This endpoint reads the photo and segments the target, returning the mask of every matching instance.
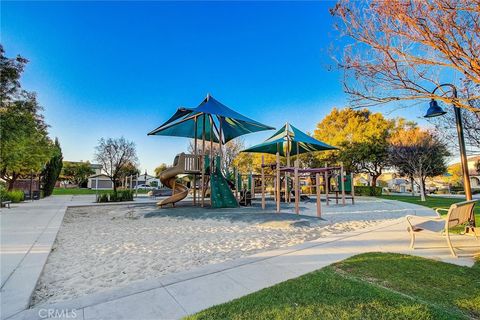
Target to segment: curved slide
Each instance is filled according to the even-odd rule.
[[[176,176],[179,174],[183,174],[185,169],[185,154],[181,153],[175,157],[174,161],[173,166],[167,169],[160,174],[160,180],[164,185],[173,190],[173,194],[169,197],[158,202],[157,205],[161,207],[168,204],[172,204],[173,207],[176,202],[183,200],[188,195],[189,189],[184,185],[176,182]]]

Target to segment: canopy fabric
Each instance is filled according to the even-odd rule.
[[[315,139],[296,128],[288,123],[286,123],[282,128],[264,142],[255,146],[249,148],[242,151],[243,152],[265,153],[274,154],[278,152],[282,156],[292,156],[298,154],[320,151],[331,150],[336,150],[337,148]]]
[[[175,136],[195,138],[194,119],[197,118],[197,137],[202,139],[203,119],[205,116],[205,136],[206,140],[210,140],[211,135],[214,142],[218,142],[220,129],[221,127],[222,135],[222,141],[225,143],[237,137],[242,135],[259,131],[276,129],[275,128],[262,124],[254,120],[244,116],[224,105],[209,95],[208,95],[197,108],[179,108],[173,116],[158,128],[147,134],[150,135],[156,135]]]

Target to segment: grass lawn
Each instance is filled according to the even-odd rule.
[[[53,192],[53,195],[88,195],[92,194],[93,195],[97,193],[95,190],[88,189],[84,188],[55,188]],[[112,192],[112,190],[98,190],[98,194],[108,193]],[[138,190],[139,195],[140,194],[144,194],[148,192],[147,190]]]
[[[369,253],[355,256],[319,270],[259,291],[227,303],[212,307],[185,319],[400,319],[480,319],[480,261],[471,268],[464,267],[407,255],[380,253]]]
[[[461,202],[466,200],[452,198],[436,197],[427,197],[425,202],[421,202],[420,197],[405,196],[391,195],[383,195],[379,197],[381,198],[406,202],[420,205],[435,209],[438,208],[449,208],[451,204]],[[478,201],[476,205],[474,210],[475,214],[476,225],[480,227],[480,201]],[[446,214],[446,212],[441,212],[442,214]]]

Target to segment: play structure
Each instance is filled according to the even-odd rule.
[[[208,194],[211,207],[216,208],[238,207],[237,199],[233,194],[229,184],[222,171],[222,157],[224,144],[233,139],[242,135],[264,130],[270,130],[275,128],[260,123],[244,116],[227,107],[209,95],[207,96],[197,108],[179,108],[173,116],[158,128],[152,131],[147,135],[157,135],[193,138],[194,142],[193,154],[181,154],[176,156],[173,166],[162,173],[161,180],[165,185],[171,188],[173,192],[172,196],[159,202],[158,205],[163,206],[169,204],[173,205],[187,196],[190,190],[186,185],[176,183],[176,176],[184,174],[193,176],[192,188],[193,192],[193,206],[199,203],[203,207]]]
[[[320,168],[300,168],[298,158],[300,154],[317,151],[335,150],[336,148],[315,139],[304,133],[287,122],[282,128],[264,142],[260,144],[244,150],[243,152],[252,152],[276,154],[276,162],[272,164],[265,164],[263,155],[262,154],[261,176],[261,187],[262,209],[266,208],[265,193],[265,182],[266,178],[272,178],[272,175],[265,175],[265,168],[269,168],[275,172],[273,176],[274,194],[277,212],[281,211],[281,201],[287,202],[291,202],[293,193],[295,204],[295,213],[299,214],[299,204],[301,197],[300,180],[301,176],[308,177],[315,182],[317,209],[317,216],[321,217],[321,190],[324,190],[327,206],[331,199],[335,199],[337,204],[340,198],[345,206],[347,198],[351,199],[354,205],[353,175],[346,176],[344,172],[343,166],[339,166]],[[280,156],[286,157],[286,166],[281,167]],[[290,157],[296,155],[294,166],[290,166]]]
[[[148,135],[185,137],[193,139],[193,154],[182,153],[176,156],[172,167],[162,172],[160,179],[163,184],[172,189],[172,196],[160,201],[158,206],[172,205],[186,198],[192,190],[193,205],[205,206],[208,197],[211,208],[225,208],[250,205],[256,194],[255,187],[260,188],[263,209],[265,209],[266,179],[270,180],[273,185],[277,213],[281,210],[281,201],[289,203],[294,199],[295,205],[295,213],[299,213],[299,200],[309,198],[301,193],[300,180],[307,178],[314,182],[317,196],[317,215],[321,216],[321,194],[323,189],[327,205],[334,199],[344,204],[349,197],[354,204],[353,177],[345,175],[342,165],[322,168],[300,168],[298,158],[300,154],[319,151],[335,150],[336,148],[315,139],[287,123],[279,130],[264,142],[242,151],[276,154],[276,163],[266,164],[262,155],[261,174],[233,172],[234,181],[227,180],[226,175],[227,169],[222,166],[223,150],[224,144],[233,139],[242,135],[259,131],[275,129],[241,115],[208,95],[197,108],[179,108],[173,116],[158,128],[152,131]],[[188,175],[191,179],[190,187],[177,181],[180,175]],[[281,166],[280,156],[286,157],[286,165]],[[265,174],[265,168],[270,168],[273,174]],[[293,167],[290,163],[290,158],[296,156]]]

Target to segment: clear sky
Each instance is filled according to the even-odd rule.
[[[305,2],[299,3],[277,2],[246,3],[218,2],[195,3],[177,2],[117,2],[1,2],[1,41],[8,57],[20,54],[30,60],[22,81],[24,88],[38,93],[39,100],[45,109],[46,121],[51,125],[50,134],[60,139],[66,160],[93,160],[94,147],[100,137],[124,137],[136,143],[141,169],[152,172],[154,167],[163,162],[171,165],[174,155],[187,149],[188,139],[145,135],[171,116],[179,106],[196,107],[209,92],[218,100],[235,110],[258,121],[278,128],[287,121],[302,130],[312,132],[317,124],[332,108],[345,106],[348,100],[342,90],[341,73],[337,71],[329,49],[333,46],[341,46],[328,10],[333,6],[333,2]],[[245,136],[247,146],[262,142],[272,131]],[[416,120],[426,111],[422,108],[394,114]]]

